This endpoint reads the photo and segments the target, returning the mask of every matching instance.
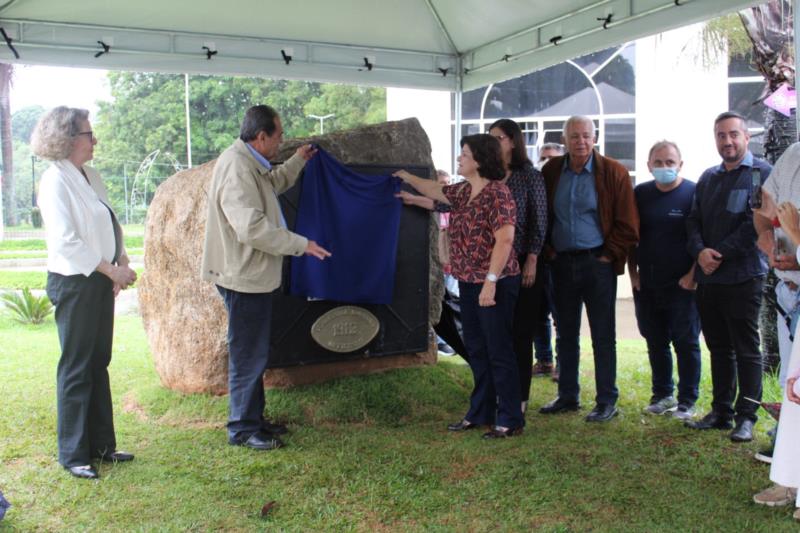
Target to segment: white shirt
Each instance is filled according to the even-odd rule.
[[[788,148],[776,162],[770,175],[764,184],[763,189],[769,192],[777,205],[788,200],[800,208],[800,143],[795,143]],[[781,249],[781,254],[790,255],[796,253],[796,247],[781,228],[776,228],[774,232],[776,243],[776,247]],[[800,271],[785,271],[774,269],[776,276],[783,281],[788,281],[800,285]]]
[[[108,207],[107,191],[98,173],[91,167],[83,167],[89,182],[77,168],[68,160],[55,161],[44,173],[39,188],[38,203],[45,226],[48,254],[47,271],[67,275],[83,274],[88,277],[104,259],[110,263],[114,257],[116,244],[111,217]]]

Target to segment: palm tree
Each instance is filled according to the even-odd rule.
[[[770,0],[769,2],[739,12],[739,16],[746,33],[752,45],[752,61],[765,80],[765,86],[758,101],[762,101],[786,83],[793,87],[795,83],[793,38],[793,17],[791,0]],[[775,372],[780,364],[776,325],[778,317],[774,289],[777,279],[772,271],[766,280],[760,320],[765,368]],[[797,141],[796,121],[794,116],[789,117],[767,106],[765,113],[764,151],[766,159],[773,164],[791,144]]]
[[[765,86],[759,100],[765,99],[785,83],[791,86],[795,84],[793,39],[793,17],[791,0],[771,0],[764,4],[739,12],[739,16],[752,45],[752,54],[753,62],[758,70],[765,77]],[[788,117],[777,111],[767,107],[766,112],[764,146],[766,159],[773,163],[782,155],[786,148],[797,140],[796,122],[794,117]]]
[[[15,192],[13,168],[13,152],[10,105],[10,93],[13,71],[13,64],[0,63],[0,151],[2,155],[2,201],[3,223],[12,226],[16,225]]]

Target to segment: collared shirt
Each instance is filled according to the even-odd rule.
[[[569,166],[569,156],[565,157],[560,179],[554,195],[554,218],[552,232],[552,242],[556,252],[590,249],[602,246],[604,242],[599,219],[597,200],[597,194],[594,177],[594,162],[592,154],[580,172],[576,174]]]
[[[800,143],[793,143],[776,162],[773,170],[763,186],[763,190],[768,191],[777,205],[787,201],[792,203],[800,209]],[[783,230],[779,227],[774,230],[776,252],[781,255],[794,255],[797,248]],[[800,271],[774,269],[776,276],[783,281],[800,285]]]
[[[453,275],[460,281],[470,283],[482,283],[489,272],[491,254],[495,244],[494,233],[505,225],[516,225],[516,207],[508,187],[499,181],[491,181],[470,201],[472,187],[467,180],[453,185],[443,186],[443,193],[450,202],[452,208],[449,228],[450,246],[450,262]],[[520,270],[517,258],[514,253],[510,253],[507,261],[499,277],[518,275]]]
[[[708,168],[698,180],[692,210],[687,220],[688,245],[687,250],[695,259],[704,248],[712,248],[720,253],[723,259],[718,269],[711,275],[705,275],[700,268],[695,268],[695,278],[698,283],[735,284],[766,274],[766,259],[756,246],[757,237],[753,223],[753,214],[749,204],[751,192],[752,170],[760,170],[762,183],[768,178],[772,168],[767,162],[756,158],[748,151],[741,163],[734,169],[728,171],[723,164]]]
[[[250,143],[245,142],[245,145],[250,152],[258,162],[268,170],[272,169],[272,164],[249,144]],[[287,224],[284,216],[280,207],[280,202],[278,202],[279,210],[279,214],[281,227],[285,229],[287,228]],[[277,194],[275,194],[276,200],[278,199]]]

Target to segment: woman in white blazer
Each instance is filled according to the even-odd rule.
[[[87,110],[63,107],[58,107],[43,115],[30,140],[35,155],[53,162],[41,179],[38,201],[45,227],[48,252],[47,294],[55,306],[55,317],[62,351],[57,370],[57,424],[59,461],[75,478],[94,479],[99,476],[91,461],[131,461],[134,455],[116,449],[110,388],[107,368],[111,359],[115,296],[137,280],[124,248],[121,229],[108,201],[106,189],[97,172],[85,164],[93,158],[93,149],[97,142],[92,132]]]

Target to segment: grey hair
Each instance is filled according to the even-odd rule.
[[[668,140],[662,140],[655,143],[651,148],[648,155],[648,161],[652,158],[654,152],[663,148],[668,147],[672,147],[676,152],[680,160],[682,160],[682,155],[680,150],[676,143]]]
[[[88,120],[89,110],[59,106],[44,114],[37,123],[31,136],[31,148],[35,155],[46,160],[56,161],[68,158],[73,149],[75,138],[80,132],[82,121]]]
[[[539,148],[540,152],[548,149],[557,151],[560,155],[564,153],[564,147],[563,145],[559,143],[549,142],[550,143],[545,143]]]
[[[593,120],[587,116],[581,115],[575,115],[568,118],[563,125],[562,134],[565,139],[567,138],[569,128],[574,124],[582,123],[585,124],[590,124],[594,135],[595,129]]]

